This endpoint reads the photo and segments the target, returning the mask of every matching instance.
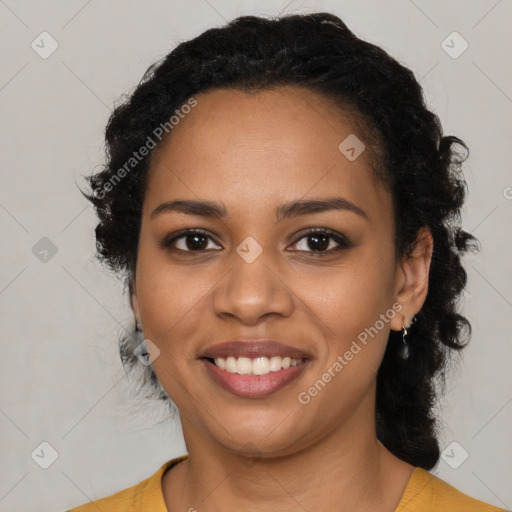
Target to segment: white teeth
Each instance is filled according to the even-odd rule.
[[[282,366],[281,367],[282,359],[282,358],[278,356],[272,356],[269,361],[270,371],[277,371],[281,370]]]
[[[236,358],[232,356],[226,358],[218,357],[214,359],[215,365],[219,368],[228,372],[233,373],[247,375],[265,375],[279,370],[297,366],[303,362],[303,359],[294,359],[287,357],[273,356],[269,358],[264,356],[255,358],[241,357]]]
[[[256,375],[264,375],[270,373],[270,368],[269,359],[266,357],[258,357],[252,361],[252,372]]]
[[[222,369],[223,371],[226,367],[226,360],[223,358],[222,358],[219,357],[214,359],[216,366]]]
[[[236,358],[230,356],[226,359],[225,370],[231,373],[236,373],[237,371],[237,363]],[[222,359],[224,358],[219,358]]]
[[[250,358],[244,357],[239,357],[237,360],[237,372],[235,373],[242,374],[250,374],[252,371],[252,362]]]

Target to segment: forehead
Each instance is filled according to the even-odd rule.
[[[343,110],[326,97],[300,87],[281,87],[249,93],[230,89],[213,90],[195,95],[197,105],[181,118],[154,154],[150,169],[146,194],[148,208],[174,198],[209,199],[223,202],[228,209],[241,211],[249,204],[267,206],[271,204],[310,196],[314,198],[341,195],[360,206],[376,218],[389,217],[390,199],[388,192],[375,180],[370,165],[370,148],[365,142],[365,132],[349,112]]]

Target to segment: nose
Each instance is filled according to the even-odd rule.
[[[271,261],[270,255],[264,251],[253,261],[247,260],[235,253],[232,255],[231,269],[219,283],[212,296],[212,304],[215,314],[222,317],[233,317],[243,324],[254,325],[258,323],[262,317],[273,315],[287,317],[291,315],[295,302],[294,292],[287,283],[291,269],[286,270],[287,262],[277,263]]]

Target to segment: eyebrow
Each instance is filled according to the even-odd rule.
[[[351,201],[341,197],[332,197],[325,199],[297,200],[285,203],[276,208],[276,218],[278,222],[290,218],[302,215],[312,214],[332,210],[339,210],[352,212],[368,220],[368,216],[366,212]],[[174,200],[163,203],[153,210],[150,216],[151,219],[164,213],[176,212],[206,217],[218,218],[222,218],[227,215],[227,211],[224,206],[214,202],[209,201],[191,200]]]

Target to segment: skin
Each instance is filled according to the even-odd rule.
[[[365,134],[348,114],[321,95],[299,87],[284,87],[250,94],[232,90],[217,90],[195,95],[198,105],[180,121],[154,155],[147,183],[131,307],[145,334],[161,351],[152,364],[161,384],[179,409],[189,458],[165,473],[161,483],[168,510],[232,511],[249,510],[394,511],[415,468],[394,456],[375,437],[376,374],[383,357],[390,329],[400,331],[421,308],[426,298],[433,240],[426,227],[420,233],[412,255],[396,261],[393,243],[393,212],[390,194],[371,176],[369,147],[354,161],[349,161],[337,147],[350,133],[365,141]],[[267,337],[307,351],[313,356],[300,377],[274,395],[255,399],[237,397],[217,385],[208,375],[198,357],[207,346],[242,337]],[[402,307],[349,363],[306,406],[298,402],[298,393],[306,390],[346,352],[359,334],[395,304]],[[344,197],[365,211],[367,218],[347,210],[320,211],[276,221],[274,209],[287,201]],[[170,211],[150,218],[154,209],[173,199],[211,200],[223,205],[228,213],[221,219]],[[353,246],[329,253],[338,243],[327,237],[323,255],[314,254],[315,245],[304,233],[305,228],[326,228],[347,236]],[[200,253],[182,238],[166,249],[158,245],[165,236],[186,228],[201,228],[209,232]],[[235,250],[248,235],[255,239],[264,252],[249,264]]]

